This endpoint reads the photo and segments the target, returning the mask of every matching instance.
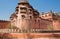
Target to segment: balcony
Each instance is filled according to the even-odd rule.
[[[20,12],[22,13],[26,13],[27,9],[26,7],[20,7]]]

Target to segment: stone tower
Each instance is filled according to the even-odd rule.
[[[32,9],[33,9],[31,5],[26,1],[28,0],[21,0],[18,4],[15,11],[11,16],[10,18],[11,20],[11,26],[17,26],[21,31],[22,27],[24,30],[28,30],[30,22],[30,19],[34,18],[33,17],[33,13]]]

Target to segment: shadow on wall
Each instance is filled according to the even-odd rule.
[[[13,39],[11,34],[7,33],[4,33],[0,38],[1,39]]]

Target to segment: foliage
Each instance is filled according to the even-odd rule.
[[[8,29],[20,29],[15,26],[8,26]]]
[[[53,30],[53,25],[51,23],[48,27],[48,30]]]

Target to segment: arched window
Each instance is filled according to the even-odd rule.
[[[25,15],[22,15],[22,19],[26,18],[25,17]]]

